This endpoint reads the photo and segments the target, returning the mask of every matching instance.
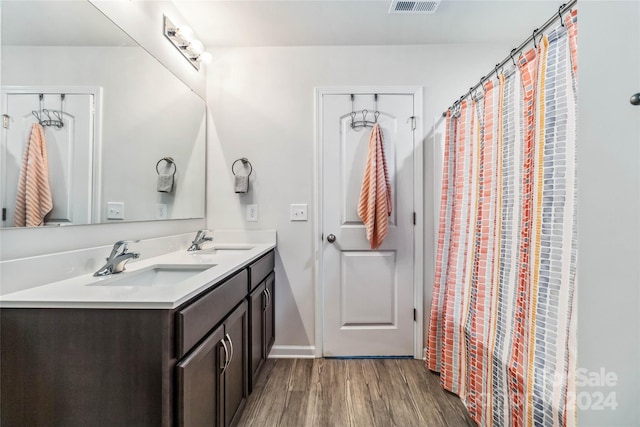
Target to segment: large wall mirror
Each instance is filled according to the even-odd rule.
[[[205,102],[89,2],[73,1],[1,1],[1,40],[2,144],[0,148],[0,201],[3,211],[2,227],[13,227],[20,174],[26,163],[24,153],[28,141],[33,142],[33,123],[43,122],[49,185],[54,207],[45,219],[45,226],[170,219],[203,218],[205,206]]]

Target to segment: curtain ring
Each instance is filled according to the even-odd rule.
[[[158,169],[159,164],[164,161],[165,162],[166,162],[170,165],[172,165],[174,169],[173,174],[174,177],[177,171],[177,167],[175,162],[173,158],[171,157],[164,157],[159,160],[156,165],[156,171],[159,176],[160,174],[160,173]]]
[[[235,177],[236,174],[234,170],[235,165],[239,162],[242,162],[243,165],[247,165],[248,164],[250,168],[250,171],[248,175],[246,176],[250,176],[252,173],[253,168],[252,167],[251,163],[249,162],[247,158],[242,158],[235,160],[232,165],[232,172]]]

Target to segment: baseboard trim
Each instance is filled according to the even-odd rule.
[[[268,357],[271,358],[315,358],[315,346],[301,346],[279,345],[274,345]]]

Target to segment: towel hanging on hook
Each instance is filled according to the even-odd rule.
[[[156,167],[156,171],[158,175],[157,188],[158,192],[170,193],[173,191],[175,182],[175,177],[177,170],[177,165],[172,157],[163,157],[157,162]],[[173,173],[161,173],[158,168],[161,162],[167,162],[166,168],[171,172],[171,166],[173,166]]]
[[[380,114],[378,110],[378,94],[374,94],[375,110],[373,114],[374,116],[374,121],[367,120],[367,116],[369,112],[366,108],[358,112],[363,116],[362,117],[362,120],[355,121],[357,113],[354,108],[355,95],[350,93],[352,108],[352,112],[350,113],[351,119],[351,128],[355,129],[367,127],[372,127],[378,122],[378,118]]]
[[[249,178],[253,171],[253,168],[251,164],[248,159],[243,157],[234,161],[231,168],[234,176],[234,192],[240,194],[247,193],[249,189]],[[236,174],[234,168],[238,162],[242,162],[245,167],[248,165],[250,169],[248,174],[244,175]]]

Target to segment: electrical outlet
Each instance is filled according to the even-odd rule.
[[[163,219],[167,219],[167,205],[163,203],[157,203],[156,206],[156,219],[160,220]]]
[[[308,217],[307,216],[307,204],[291,204],[290,207],[290,220],[293,221],[307,221]]]
[[[258,220],[258,205],[256,204],[249,204],[251,205],[247,205],[247,209],[246,218],[248,222],[257,222]]]
[[[122,220],[125,218],[124,213],[124,202],[107,202],[107,219],[117,219]]]

